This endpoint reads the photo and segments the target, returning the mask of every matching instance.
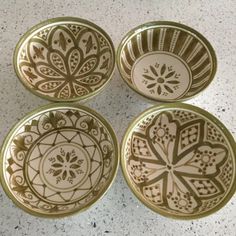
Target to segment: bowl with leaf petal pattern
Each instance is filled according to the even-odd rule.
[[[114,132],[111,127],[103,117],[91,109],[81,106],[75,106],[60,103],[42,107],[32,112],[26,116],[13,127],[6,138],[1,149],[0,170],[0,174],[2,186],[6,193],[14,203],[22,209],[31,214],[42,217],[64,217],[82,211],[86,209],[98,201],[105,193],[111,185],[115,177],[117,171],[119,160],[119,153],[118,144]]]
[[[60,17],[47,20],[35,26],[26,32],[17,44],[14,54],[14,66],[16,74],[25,87],[35,94],[43,98],[54,101],[73,101],[82,100],[91,97],[99,92],[110,80],[114,71],[115,61],[115,55],[113,43],[107,33],[99,27],[91,22],[83,19],[70,17]]]
[[[170,103],[150,108],[137,117],[130,125],[125,134],[121,147],[121,164],[124,176],[129,186],[138,199],[148,207],[159,214],[169,217],[180,219],[193,219],[202,217],[213,213],[223,207],[231,198],[235,192],[236,188],[236,147],[235,142],[232,136],[223,124],[216,118],[205,110],[199,108],[188,104]]]
[[[170,102],[186,100],[196,95],[208,86],[214,77],[217,65],[215,52],[206,38],[195,30],[187,26],[178,23],[166,21],[156,21],[147,23],[139,26],[130,31],[123,39],[119,46],[117,54],[117,63],[120,74],[124,81],[135,91],[148,99],[156,101]]]

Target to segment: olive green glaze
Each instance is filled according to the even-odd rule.
[[[5,140],[1,149],[0,170],[1,182],[4,190],[14,203],[22,209],[31,214],[42,217],[64,217],[85,210],[99,200],[105,193],[111,185],[116,175],[119,163],[119,150],[117,141],[113,130],[104,118],[93,110],[83,106],[74,106],[66,104],[57,104],[42,107],[32,112],[26,116],[12,128]]]
[[[115,53],[113,44],[109,36],[98,26],[88,21],[79,18],[69,17],[61,17],[47,20],[33,27],[25,33],[18,43],[14,53],[14,66],[16,74],[25,87],[35,94],[43,98],[54,101],[74,101],[86,99],[98,93],[110,80],[114,71],[115,63]]]
[[[170,102],[187,100],[195,96],[209,85],[215,76],[217,64],[215,52],[209,42],[199,33],[193,29],[184,25],[178,23],[166,21],[156,21],[147,23],[139,26],[130,31],[123,39],[118,47],[117,56],[117,64],[121,76],[128,85],[135,91],[145,97],[154,101]]]
[[[121,163],[124,176],[129,186],[139,200],[152,210],[165,216],[180,219],[193,219],[202,217],[213,213],[225,205],[233,195],[236,189],[235,183],[236,179],[236,146],[232,136],[223,124],[217,119],[206,111],[191,105],[176,103],[152,107],[141,114],[133,121],[127,130],[123,139],[121,147]]]

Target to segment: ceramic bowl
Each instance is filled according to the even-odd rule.
[[[86,107],[78,106],[71,106],[67,104],[58,104],[39,108],[21,120],[11,131],[6,138],[1,151],[0,169],[2,186],[5,191],[15,204],[27,212],[37,216],[48,217],[60,217],[69,215],[86,209],[101,198],[110,186],[116,174],[119,160],[119,154],[117,141],[114,133],[111,127],[100,115]]]
[[[156,106],[147,110],[138,117],[134,121],[127,130],[123,140],[121,151],[121,159],[122,169],[127,182],[131,189],[141,202],[151,209],[165,216],[181,219],[190,219],[199,218],[210,214],[218,210],[225,205],[234,194],[236,187],[236,147],[234,139],[222,123],[209,113],[199,108],[189,105],[176,103]]]
[[[201,34],[187,26],[178,23],[163,21],[147,23],[137,27],[129,32],[120,43],[117,55],[117,64],[121,76],[128,85],[134,90],[145,97],[155,101],[169,102],[186,100],[194,96],[207,87],[214,77],[216,70],[216,55],[211,45]]]
[[[62,17],[60,18],[50,19],[39,24],[30,29],[20,40],[16,47],[14,55],[14,67],[17,75],[25,87],[35,94],[46,99],[56,101],[72,101],[86,99],[96,94],[108,83],[112,76],[115,64],[115,56],[113,43],[108,35],[98,26],[86,20],[69,17]]]

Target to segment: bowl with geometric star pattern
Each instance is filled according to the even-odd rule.
[[[204,110],[191,105],[174,103],[176,104],[170,104],[155,106],[145,111],[134,120],[126,131],[121,147],[121,164],[124,176],[129,186],[138,199],[149,208],[158,213],[165,216],[180,219],[193,219],[202,217],[213,213],[221,208],[228,202],[235,192],[236,188],[236,146],[233,137],[222,123],[212,115]]]
[[[215,76],[217,64],[216,56],[214,50],[208,40],[202,35],[195,30],[187,26],[178,23],[166,21],[156,21],[147,23],[139,26],[131,30],[121,41],[117,53],[117,65],[121,76],[128,86],[139,94],[150,100],[162,102],[173,102],[186,100],[192,98],[207,87],[211,82]]]
[[[41,107],[27,115],[17,124],[12,129],[7,136],[3,144],[0,155],[0,177],[3,189],[13,202],[22,209],[30,214],[42,217],[51,217],[55,218],[67,216],[75,213],[83,211],[98,201],[107,191],[111,185],[115,177],[119,163],[119,150],[117,141],[114,132],[112,128],[103,117],[94,111],[84,106],[74,106],[61,103]]]
[[[14,69],[19,79],[26,88],[36,95],[49,100],[65,102],[70,101],[80,101],[92,97],[103,89],[108,83],[111,80],[115,65],[115,53],[112,41],[108,34],[98,26],[86,20],[73,17],[60,17],[47,20],[33,27],[25,33],[19,41],[15,49],[14,56]]]

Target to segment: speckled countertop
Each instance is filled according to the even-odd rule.
[[[116,47],[124,34],[134,27],[147,21],[160,20],[172,20],[186,24],[201,32],[212,44],[216,51],[218,62],[218,70],[215,79],[208,89],[197,97],[187,102],[196,105],[209,111],[221,120],[235,136],[236,130],[236,111],[235,107],[236,99],[235,93],[236,89],[236,1],[232,0],[184,1],[186,0],[138,1],[133,0],[125,1],[113,1],[105,0],[101,1],[55,0],[28,0],[0,0],[0,144],[13,124],[21,118],[28,112],[48,102],[33,95],[25,89],[17,79],[13,69],[12,56],[14,48],[19,38],[28,28],[45,19],[58,16],[76,16],[90,20],[102,27],[111,37]],[[210,216],[199,220],[189,221],[179,221],[166,218],[154,213],[145,207],[136,199],[127,186],[120,170],[119,170],[116,180],[104,198],[86,212],[70,217],[58,220],[51,220],[38,218],[28,215],[13,205],[0,187],[0,235],[6,236],[15,235],[56,235],[80,235],[146,235],[225,235],[230,236],[236,235],[236,196],[221,210]],[[146,101],[142,100],[132,91],[126,85],[120,78],[117,69],[109,87],[94,99],[87,101],[86,105],[97,110],[112,124],[120,140],[127,126],[131,119],[150,106]]]

